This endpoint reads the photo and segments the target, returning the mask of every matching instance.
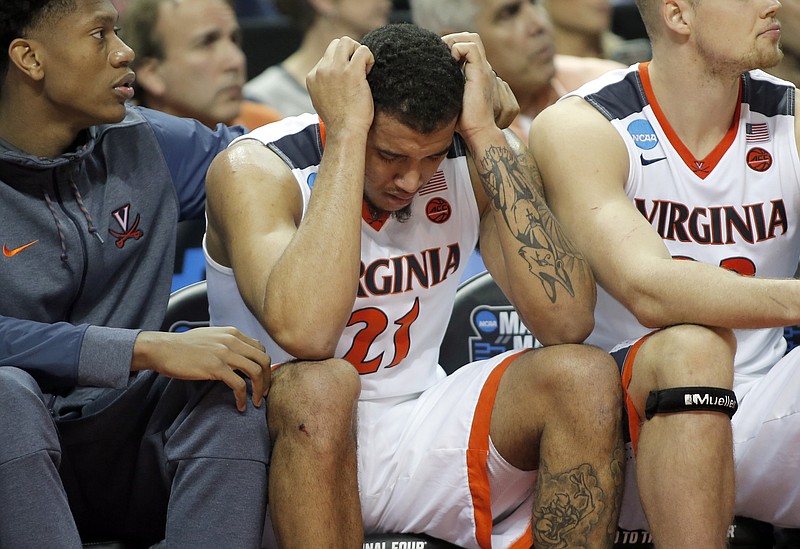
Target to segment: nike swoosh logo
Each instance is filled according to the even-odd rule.
[[[662,157],[650,159],[646,159],[643,155],[640,155],[640,158],[642,166],[647,166],[666,159],[666,157]]]
[[[31,242],[22,246],[12,249],[8,249],[7,245],[4,242],[3,249],[3,254],[7,257],[12,257],[16,255],[27,248],[39,242],[38,238],[37,240]]]

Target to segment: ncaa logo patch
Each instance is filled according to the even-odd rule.
[[[438,224],[442,224],[446,222],[450,219],[452,212],[450,204],[444,199],[440,197],[435,197],[428,201],[425,209],[428,219],[432,222]]]
[[[489,335],[497,331],[499,326],[498,318],[495,312],[487,310],[480,310],[475,315],[473,319],[474,326],[477,330],[478,333]]]
[[[470,315],[470,323],[474,336],[469,336],[469,343],[470,361],[486,359],[510,350],[516,350],[534,347],[536,342],[532,334],[525,326],[512,306],[493,306],[481,305],[474,308]]]
[[[765,172],[772,166],[773,160],[771,154],[763,148],[757,147],[756,148],[750,149],[747,154],[746,161],[749,168],[757,172]]]
[[[652,126],[649,121],[641,119],[632,121],[628,126],[627,129],[637,147],[644,150],[649,150],[654,148],[658,143],[658,138]]]

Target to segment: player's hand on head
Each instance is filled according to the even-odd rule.
[[[474,33],[461,32],[444,36],[443,40],[450,46],[453,57],[461,63],[465,78],[465,86],[462,110],[458,125],[459,132],[467,139],[474,133],[487,129],[494,129],[499,126],[495,121],[495,112],[505,122],[510,107],[513,111],[513,105],[507,104],[508,98],[495,97],[495,93],[505,93],[504,87],[498,83],[496,75],[486,59],[485,51],[479,36]]]
[[[348,37],[342,37],[331,42],[322,57],[308,75],[306,81],[313,105],[328,129],[334,131],[342,127],[353,128],[362,128],[367,132],[372,123],[374,110],[372,96],[366,78],[374,63],[374,56],[368,48]]]
[[[495,124],[499,128],[504,129],[509,127],[517,117],[520,111],[519,104],[509,85],[500,76],[495,76],[495,83],[493,93],[493,108]]]
[[[226,384],[234,393],[237,409],[245,411],[247,399],[247,385],[242,375],[250,379],[252,384],[252,401],[255,406],[260,406],[270,387],[271,361],[262,344],[231,327],[195,328],[182,333],[155,332],[141,332],[135,341],[132,370],[152,369],[167,377],[188,380],[217,380]]]

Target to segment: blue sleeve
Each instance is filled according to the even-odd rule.
[[[45,390],[78,386],[125,387],[129,374],[133,345],[139,331],[91,326],[85,324],[76,326],[63,322],[53,324],[0,316],[0,366],[16,367],[29,373]]]
[[[63,322],[51,324],[0,316],[0,366],[13,366],[24,370],[29,373],[41,383],[59,386],[74,384],[77,379],[78,366],[82,340],[87,326],[74,326]]]
[[[211,162],[217,154],[226,148],[231,141],[247,131],[243,126],[228,127],[220,123],[214,131],[193,119],[179,118],[152,109],[138,108],[151,126],[158,140],[173,180],[180,206],[180,220],[203,218],[205,203],[205,176]]]

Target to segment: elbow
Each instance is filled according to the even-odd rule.
[[[544,346],[573,343],[581,343],[587,339],[594,329],[595,322],[593,312],[594,311],[569,312],[562,313],[544,321],[537,322],[536,330],[533,332],[537,340]]]
[[[653,329],[662,328],[676,323],[676,320],[670,317],[669,312],[668,303],[656,296],[648,293],[634,291],[627,294],[623,304],[627,310],[631,312],[639,323],[644,327]]]
[[[302,325],[288,322],[277,322],[265,319],[262,323],[271,337],[279,347],[294,357],[299,359],[317,361],[334,357],[339,337],[328,333],[320,327],[310,323]]]
[[[571,320],[563,331],[561,343],[581,343],[587,339],[594,329],[595,323],[593,312],[589,312],[588,314],[577,316]]]
[[[634,316],[641,325],[649,329],[657,329],[669,326],[671,324],[664,321],[660,314],[652,310],[647,310],[644,308],[638,308],[642,310],[633,311]]]

